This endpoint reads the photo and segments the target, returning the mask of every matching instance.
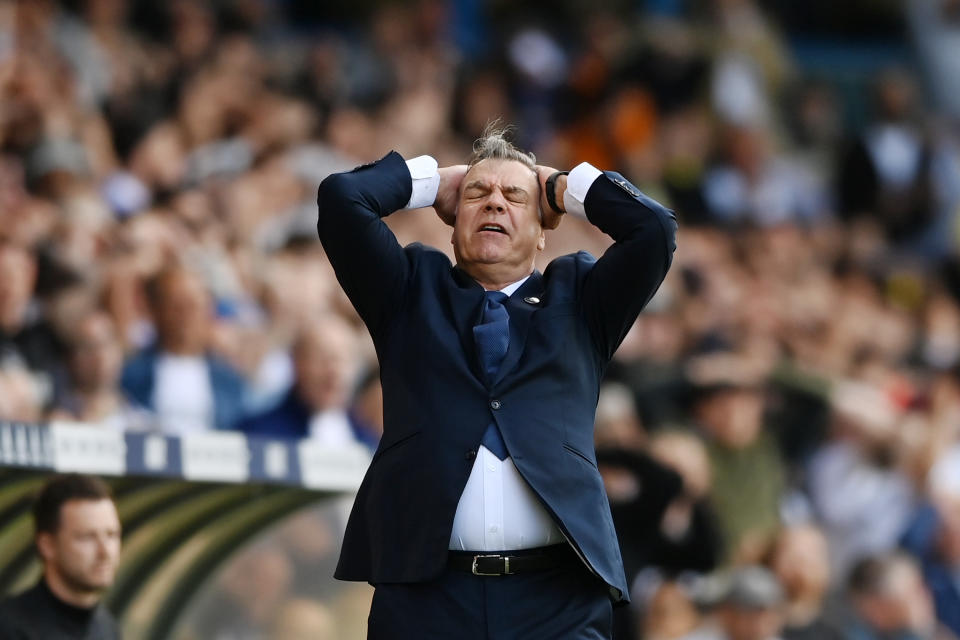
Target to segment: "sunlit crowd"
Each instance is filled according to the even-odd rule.
[[[641,3],[628,16],[562,1],[549,16],[509,10],[509,4],[430,0],[329,9],[266,1],[0,0],[0,420],[79,422],[94,428],[184,435],[218,429],[375,449],[383,424],[375,352],[362,324],[339,286],[316,236],[316,188],[324,177],[397,151],[407,157],[431,153],[442,165],[465,162],[472,142],[493,117],[516,125],[514,140],[548,165],[569,168],[582,161],[616,170],[677,212],[681,227],[672,272],[617,352],[598,402],[596,445],[634,594],[631,606],[617,611],[617,637],[654,640],[948,639],[960,636],[960,111],[948,57],[921,44],[960,33],[960,3],[944,0],[908,1],[907,24],[919,51],[914,66],[890,66],[860,74],[862,112],[854,118],[831,81],[804,73],[777,23],[753,0]],[[386,220],[402,244],[420,241],[451,253],[450,231],[430,209],[397,212]],[[584,221],[569,218],[548,235],[540,265],[579,248],[600,255],[611,240]],[[253,624],[274,625],[267,611]]]

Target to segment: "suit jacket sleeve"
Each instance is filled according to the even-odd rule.
[[[404,299],[411,268],[406,254],[381,218],[403,207],[410,199],[412,188],[410,172],[403,158],[397,152],[392,152],[373,164],[359,167],[349,172],[329,175],[320,185],[318,195],[318,231],[321,242],[341,285],[367,326],[375,332],[388,318],[387,312],[398,307]]]
[[[673,212],[643,194],[618,173],[606,172],[594,181],[586,195],[584,207],[588,220],[613,238],[615,242],[596,263],[586,278],[581,295],[583,312],[600,353],[607,359],[611,357],[640,312],[660,286],[671,264],[676,244],[677,223]]]

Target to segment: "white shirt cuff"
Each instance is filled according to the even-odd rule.
[[[438,162],[432,157],[428,155],[423,155],[406,161],[412,180],[412,191],[410,199],[404,208],[412,209],[432,206],[436,199],[440,181],[440,176],[438,170]]]
[[[596,179],[601,176],[602,172],[589,163],[583,162],[572,170],[567,177],[567,184],[563,198],[565,211],[585,219],[586,215],[584,204],[587,193]]]

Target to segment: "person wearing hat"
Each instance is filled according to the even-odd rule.
[[[715,602],[713,613],[708,624],[682,640],[780,640],[783,621],[782,608],[785,599],[782,587],[774,574],[762,566],[746,566],[733,569],[716,577],[716,581],[708,585],[707,593],[702,594],[702,599]]]

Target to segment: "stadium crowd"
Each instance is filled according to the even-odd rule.
[[[74,420],[98,428],[185,434],[215,429],[375,446],[382,423],[375,353],[316,239],[316,187],[325,176],[397,150],[407,157],[429,153],[443,165],[461,162],[490,118],[517,124],[517,141],[548,164],[567,168],[581,161],[616,170],[677,211],[682,226],[670,276],[617,353],[597,408],[597,448],[635,593],[632,606],[619,612],[619,638],[669,639],[952,638],[960,635],[960,195],[960,101],[942,51],[920,48],[917,67],[888,68],[862,81],[870,97],[864,118],[850,122],[835,86],[801,71],[776,23],[752,0],[626,3],[608,11],[573,3],[382,2],[306,10],[306,3],[247,0],[143,2],[135,0],[0,0],[0,420]],[[949,0],[907,1],[915,41],[960,34],[960,3]],[[449,229],[428,209],[388,218],[402,245],[418,240],[450,252]],[[580,248],[599,255],[610,241],[585,222],[570,218],[549,235],[542,262]]]

